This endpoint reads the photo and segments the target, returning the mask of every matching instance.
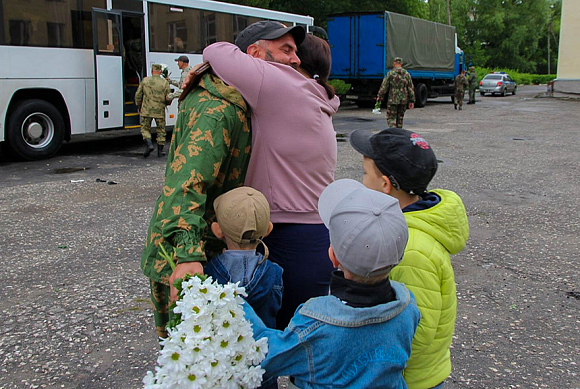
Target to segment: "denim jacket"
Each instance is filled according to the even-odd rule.
[[[223,253],[211,259],[204,269],[205,274],[216,280],[221,284],[240,282],[240,286],[244,286],[248,296],[244,299],[249,303],[267,327],[276,328],[276,315],[281,306],[283,289],[282,280],[282,267],[268,260],[263,260],[263,255],[254,251],[242,250],[228,250]]]
[[[266,327],[248,304],[244,304],[245,316],[252,323],[255,339],[267,337],[269,350],[265,360],[260,364],[266,371],[265,377],[290,375],[295,377],[295,385],[302,389],[327,388],[407,388],[402,373],[411,352],[411,343],[420,318],[420,314],[413,296],[402,283],[391,282],[396,297],[394,301],[365,308],[356,308],[347,305],[337,297],[331,295],[311,299],[299,307],[289,325],[283,332]]]

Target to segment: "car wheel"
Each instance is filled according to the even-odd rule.
[[[505,88],[500,92],[502,93],[500,93],[503,98],[506,94],[506,88]]]
[[[482,96],[485,96],[485,93],[484,92],[480,92],[481,97]]]
[[[61,146],[64,140],[65,126],[64,120],[58,109],[53,105],[43,100],[33,99],[20,103],[10,116],[7,129],[7,142],[11,151],[19,157],[28,160],[36,160],[48,158],[55,154]]]
[[[516,95],[517,86],[516,86],[513,91],[512,94],[512,95]]]

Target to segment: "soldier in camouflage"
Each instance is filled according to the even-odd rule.
[[[182,55],[175,60],[177,63],[178,67],[181,71],[180,81],[176,81],[171,79],[167,79],[170,85],[177,87],[176,91],[168,95],[168,101],[172,101],[174,99],[179,98],[182,92],[181,88],[185,79],[191,68],[189,65],[189,59],[186,55]],[[180,108],[181,103],[179,103]]]
[[[152,76],[143,79],[138,88],[135,97],[135,103],[141,116],[141,133],[145,142],[145,146],[144,157],[147,158],[154,149],[151,140],[151,123],[154,118],[157,126],[156,132],[157,136],[158,153],[158,157],[164,156],[163,149],[166,142],[165,119],[166,98],[170,92],[169,83],[160,76],[162,68],[158,63],[152,66]]]
[[[410,74],[406,70],[402,68],[403,60],[399,56],[394,59],[393,67],[384,78],[378,93],[377,101],[382,101],[384,96],[387,95],[387,109],[386,116],[389,128],[397,127],[402,129],[405,111],[408,109],[413,109],[415,100],[414,88]]]
[[[455,77],[454,84],[454,108],[457,109],[462,110],[462,107],[464,98],[464,94],[465,88],[469,85],[465,76],[465,70],[462,70],[460,74]]]
[[[469,87],[469,102],[466,104],[475,104],[475,91],[478,86],[478,79],[475,67],[471,66],[469,69],[470,71],[468,79]]]
[[[157,332],[160,337],[167,337],[166,324],[169,319],[171,294],[170,281],[188,274],[203,273],[202,263],[225,248],[224,242],[212,235],[208,228],[215,219],[213,200],[223,193],[243,185],[250,156],[251,144],[251,135],[248,118],[249,112],[245,102],[238,91],[211,74],[205,73],[198,86],[183,99],[171,142],[165,174],[163,192],[157,200],[150,223],[141,261],[141,270],[150,279],[151,295]],[[177,267],[175,272],[161,255],[161,246],[172,255]]]

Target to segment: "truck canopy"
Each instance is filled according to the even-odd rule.
[[[391,12],[385,12],[386,20],[386,36],[387,40],[386,51],[386,67],[391,67],[395,57],[402,57],[404,62],[404,68],[410,70],[455,71],[455,27],[408,16]]]

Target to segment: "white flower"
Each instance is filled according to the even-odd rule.
[[[173,313],[181,315],[181,322],[173,328],[168,328],[168,337],[160,342],[163,347],[158,358],[155,373],[149,371],[143,380],[146,389],[185,388],[197,389],[222,388],[228,389],[253,388],[260,386],[264,371],[258,364],[264,359],[268,349],[266,337],[254,342],[251,325],[244,317],[242,296],[246,295],[244,289],[237,284],[220,285],[209,277],[205,281],[198,277],[191,277],[182,283],[182,290]]]

